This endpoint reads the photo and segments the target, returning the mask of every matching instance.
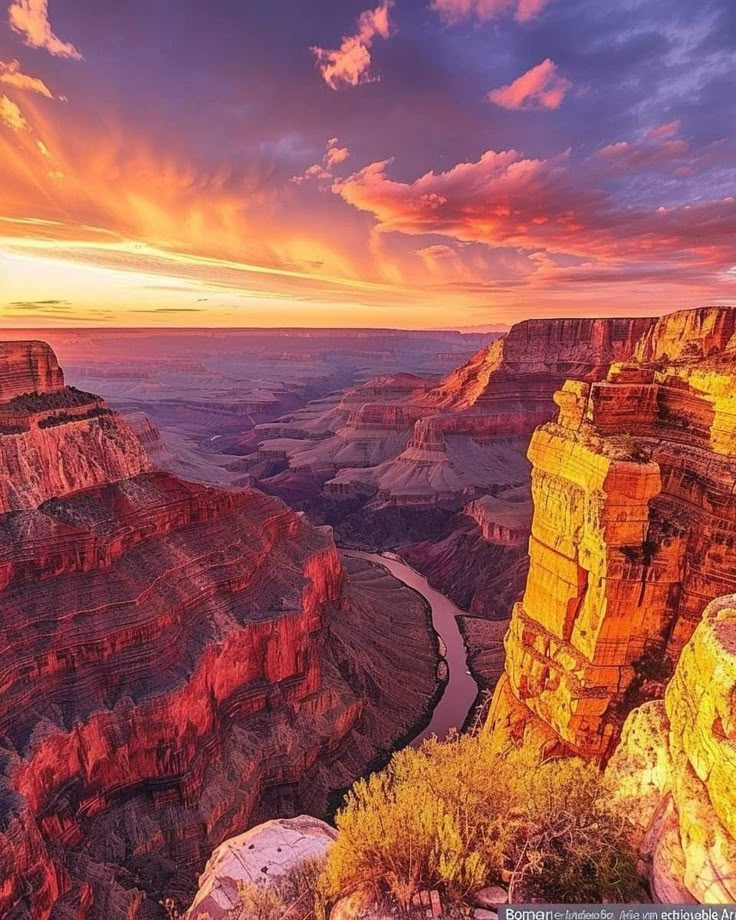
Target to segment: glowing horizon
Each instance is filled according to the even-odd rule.
[[[279,0],[272,10],[207,10],[191,0],[180,2],[175,16],[154,4],[144,13],[104,1],[92,16],[80,1],[2,0],[0,28],[0,309],[5,327],[132,326],[463,328],[554,315],[639,315],[736,300],[736,222],[733,94],[725,92],[733,64],[734,15],[726,0],[713,0],[697,11],[683,0],[667,6],[633,0],[616,12],[579,0],[389,0],[329,2],[318,13],[293,0]]]

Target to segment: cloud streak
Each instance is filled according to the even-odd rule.
[[[55,98],[55,96],[46,84],[39,78],[28,75],[23,72],[18,60],[13,60],[7,63],[0,61],[0,83],[14,88],[20,90],[38,94],[49,99]]]
[[[553,61],[548,58],[531,68],[509,84],[490,91],[488,95],[488,100],[500,107],[513,110],[558,109],[572,85],[569,80],[559,74]]]
[[[343,87],[354,87],[364,83],[375,82],[378,78],[371,73],[372,58],[370,49],[376,37],[388,38],[391,33],[389,13],[393,0],[385,0],[374,9],[363,12],[359,18],[357,33],[344,37],[338,49],[332,50],[314,46],[310,49],[315,56],[322,76],[326,84],[335,91]]]
[[[53,32],[48,16],[48,0],[12,0],[9,9],[9,22],[12,29],[23,37],[25,44],[34,48],[45,49],[50,55],[78,60],[82,60],[82,55],[73,44],[63,41]]]

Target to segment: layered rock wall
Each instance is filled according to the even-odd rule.
[[[43,394],[58,392],[64,388],[64,377],[53,351],[48,344],[39,341],[0,342],[0,403],[5,403],[19,396],[30,393]]]
[[[393,628],[419,668],[416,685],[402,694],[385,670],[402,671],[384,642],[373,643],[360,631],[392,615],[395,583],[359,590],[348,581],[329,528],[316,529],[277,500],[254,490],[223,491],[153,471],[133,430],[98,398],[66,387],[49,352],[41,375],[34,342],[24,372],[16,359],[8,378],[17,390],[40,378],[39,389],[14,396],[0,407],[0,418],[18,421],[0,428],[0,609],[4,623],[0,653],[0,915],[13,920],[92,920],[99,917],[159,918],[163,896],[187,903],[207,855],[224,839],[243,830],[271,796],[323,810],[331,788],[348,785],[376,755],[420,718],[435,688],[436,652],[422,606],[402,593]],[[384,686],[396,699],[384,700]]]
[[[733,313],[726,307],[665,316],[648,332],[637,351],[643,361],[612,368],[605,382],[569,382],[558,392],[559,420],[537,429],[530,446],[534,511],[530,544],[530,568],[523,600],[515,608],[506,642],[507,666],[492,708],[490,730],[547,749],[569,750],[600,758],[612,751],[624,717],[636,702],[658,696],[709,600],[736,589],[736,440],[733,436],[732,394],[736,380],[736,352],[732,349]]]

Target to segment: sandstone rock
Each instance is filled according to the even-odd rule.
[[[143,448],[130,427],[96,397],[64,387],[51,354],[38,389],[0,405],[0,602],[4,621],[0,661],[0,864],[11,869],[0,882],[0,915],[21,919],[160,916],[159,899],[190,900],[197,873],[215,846],[248,826],[268,798],[270,808],[288,813],[301,804],[322,812],[330,789],[346,787],[378,753],[419,721],[434,691],[436,657],[423,606],[383,573],[370,579],[359,569],[350,582],[328,528],[314,528],[276,499],[253,490],[222,491],[151,470]],[[5,375],[16,388],[40,376],[33,370]],[[418,669],[411,687],[401,678],[409,662]]]
[[[199,880],[199,890],[187,914],[191,920],[222,920],[241,903],[238,893],[238,886],[243,883],[267,886],[307,861],[324,859],[337,831],[321,821],[307,816],[291,819],[271,820],[223,843],[212,854]]]
[[[638,823],[637,843],[648,862],[655,898],[665,902],[733,903],[736,898],[736,765],[733,743],[734,695],[736,691],[736,596],[716,600],[706,608],[702,621],[684,650],[664,699],[639,708],[628,717],[620,743],[605,772],[621,809]]]
[[[698,622],[705,602],[736,587],[736,549],[732,535],[736,521],[736,397],[736,350],[733,343],[734,309],[709,308],[664,316],[650,327],[634,352],[642,364],[614,365],[608,380],[567,382],[558,393],[559,419],[536,430],[531,442],[533,517],[529,547],[530,567],[523,599],[515,608],[506,641],[506,679],[500,683],[488,726],[500,736],[535,745],[540,750],[572,751],[594,757],[605,757],[615,744],[625,715],[635,704],[662,694],[666,679]]]
[[[503,904],[508,903],[508,891],[500,886],[491,886],[479,890],[474,893],[471,898],[472,903],[480,908],[491,909]]]
[[[41,394],[54,393],[64,389],[64,377],[53,351],[45,342],[36,341],[0,343],[0,403],[5,403],[19,396],[32,393]]]

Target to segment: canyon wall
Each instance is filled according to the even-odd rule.
[[[328,529],[315,529],[275,499],[254,490],[222,491],[153,470],[134,431],[99,398],[66,387],[50,350],[31,342],[4,349],[13,373],[4,374],[0,435],[0,604],[4,624],[0,666],[0,915],[17,920],[31,918],[161,917],[163,896],[186,903],[210,850],[268,809],[325,808],[330,789],[348,785],[373,758],[420,719],[435,688],[436,651],[422,604],[383,576],[377,584],[347,574]],[[417,663],[417,683],[403,692],[391,675],[407,666],[403,653]],[[387,640],[366,641],[365,631],[386,635],[397,606],[398,651],[386,648]]]
[[[569,381],[558,392],[559,420],[539,427],[530,444],[534,514],[529,545],[530,567],[523,599],[515,607],[506,640],[506,669],[495,695],[488,726],[500,739],[526,743],[547,752],[568,751],[591,757],[606,757],[613,749],[628,711],[645,700],[660,697],[685,644],[690,639],[708,601],[736,590],[736,411],[735,311],[729,308],[709,308],[664,316],[642,336],[631,361],[613,365],[604,381]]]

